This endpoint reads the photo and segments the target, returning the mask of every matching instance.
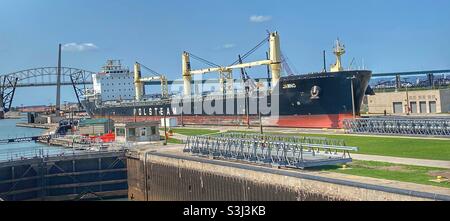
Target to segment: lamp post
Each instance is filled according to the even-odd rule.
[[[245,82],[245,107],[246,117],[247,125],[247,129],[250,129],[250,124],[249,107],[249,91],[248,78]]]
[[[257,108],[259,120],[260,129],[260,133],[263,134],[263,129],[262,120],[260,106],[259,92],[259,88],[257,91],[257,102],[258,100]]]
[[[134,99],[133,104],[133,119],[136,124],[137,120],[137,115],[136,117],[137,114],[136,103]]]
[[[166,117],[166,105],[163,106],[164,120],[164,134],[165,140],[164,145],[167,145],[168,138],[167,135],[167,129],[166,120],[167,122]]]
[[[184,108],[184,101],[182,98],[181,105],[181,126],[184,127],[184,120],[183,116]]]
[[[64,111],[67,111],[67,105],[68,101],[64,101]]]
[[[263,128],[261,116],[261,112],[259,110],[258,113],[259,119],[260,129],[260,133],[263,134]]]
[[[351,91],[352,105],[352,109],[353,119],[357,118],[356,117],[355,103],[354,90],[354,83],[353,81],[356,77],[353,75],[352,77],[348,77],[346,78],[351,80]]]

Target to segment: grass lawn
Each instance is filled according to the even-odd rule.
[[[399,157],[412,158],[436,160],[445,160],[450,161],[450,140],[437,140],[431,139],[409,138],[383,137],[356,136],[348,135],[337,135],[315,134],[297,134],[295,135],[306,136],[325,137],[335,139],[340,139],[344,140],[346,145],[359,147],[359,151],[356,153],[362,154],[377,155]],[[238,132],[244,132],[243,130]]]
[[[183,144],[183,141],[178,139],[169,137],[167,141],[167,143],[174,144]],[[164,136],[160,136],[162,142],[163,140],[164,142],[165,137],[164,139]]]
[[[450,182],[445,182],[437,183],[429,180],[436,179],[436,175],[449,176],[450,170],[448,169],[437,168],[417,166],[404,165],[380,162],[366,161],[357,161],[355,160],[351,163],[347,164],[351,169],[342,170],[340,166],[326,166],[317,168],[311,170],[317,170],[333,172],[368,177],[399,181],[430,185],[443,187],[450,188]]]
[[[180,140],[174,138],[170,138],[169,136],[168,141],[168,143],[175,144],[183,144],[183,142],[184,141]]]
[[[450,140],[439,140],[407,138],[398,138],[358,136],[338,135],[305,135],[308,136],[320,136],[338,139],[343,139],[348,146],[354,146],[359,147],[358,153],[363,154],[377,155],[401,157],[437,160],[446,160],[450,161]]]
[[[218,130],[203,129],[199,129],[181,128],[174,128],[171,130],[175,133],[176,133],[188,136],[204,135],[209,134],[216,133],[220,131]]]

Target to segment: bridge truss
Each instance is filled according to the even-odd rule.
[[[57,79],[58,67],[42,67],[40,68],[36,68],[24,70],[4,75],[0,75],[0,111],[8,112],[11,108],[16,89],[22,87],[32,87],[53,86],[57,86]],[[77,68],[61,67],[61,81],[60,85],[72,85],[78,102],[81,108],[80,97],[84,94],[87,86],[92,84],[92,76],[93,72]]]

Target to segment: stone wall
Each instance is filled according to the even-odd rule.
[[[339,200],[364,200],[368,201],[387,200],[425,200],[421,198],[377,190],[356,187],[349,185],[344,185],[271,173],[233,167],[171,157],[160,156],[149,154],[143,159],[144,153],[140,157],[128,158],[129,196],[133,196],[133,200],[182,201],[200,200],[215,201],[267,201],[280,200],[284,201]],[[143,175],[129,174],[135,172],[145,174]]]

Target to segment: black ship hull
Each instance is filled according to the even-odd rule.
[[[344,119],[352,118],[354,114],[359,117],[360,108],[372,74],[371,71],[343,71],[332,73],[320,73],[282,77],[276,87],[271,94],[259,93],[257,97],[249,96],[235,95],[231,97],[226,95],[193,97],[182,102],[176,98],[163,101],[132,102],[104,105],[86,101],[83,104],[88,113],[93,117],[107,117],[122,121],[158,120],[164,117],[176,117],[179,123],[188,124],[221,125],[244,125],[248,124],[259,125],[259,117],[257,113],[261,112],[263,125],[268,126],[291,127],[324,128],[341,128]]]

